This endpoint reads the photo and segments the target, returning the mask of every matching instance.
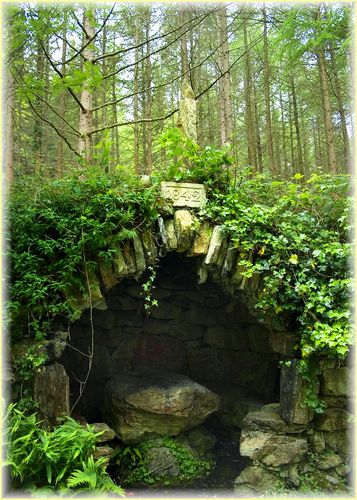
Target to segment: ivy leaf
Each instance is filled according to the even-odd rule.
[[[298,256],[297,254],[293,254],[290,256],[289,263],[290,263],[294,265],[297,265],[299,261]]]

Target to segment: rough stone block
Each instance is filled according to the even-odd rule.
[[[297,344],[299,339],[296,334],[284,331],[271,331],[269,340],[272,351],[281,354],[288,357],[292,357],[296,356],[296,352],[295,347]]]
[[[187,354],[189,366],[189,375],[195,380],[202,382],[215,381],[222,380],[224,371],[224,367],[219,358],[216,348],[205,347],[189,350]]]
[[[177,238],[175,230],[174,220],[172,219],[166,219],[164,222],[165,238],[164,242],[167,252],[175,251],[177,248]]]
[[[99,443],[109,442],[115,438],[115,431],[109,427],[106,423],[102,422],[98,422],[100,423],[92,423],[91,425],[94,429],[95,433],[97,433],[101,432],[101,434],[96,438],[96,442]]]
[[[172,203],[174,207],[201,207],[205,206],[206,202],[206,195],[204,186],[201,184],[187,183],[165,182],[161,182],[161,195],[164,199],[168,200]]]
[[[313,431],[313,432],[308,438],[309,445],[310,445],[314,453],[322,453],[325,449],[325,440],[323,432],[319,431]]]
[[[193,244],[191,248],[187,254],[188,257],[195,256],[199,256],[207,254],[209,246],[210,239],[212,234],[212,229],[207,222],[203,222],[200,226],[197,231]]]
[[[251,324],[248,328],[248,332],[250,349],[254,352],[263,353],[272,353],[272,351],[269,340],[269,330],[263,326],[257,324],[253,325]]]
[[[179,320],[171,321],[168,326],[170,335],[177,338],[181,340],[191,340],[200,339],[203,335],[203,327],[199,325],[194,325],[187,322],[183,322]]]
[[[124,259],[126,266],[128,275],[132,275],[136,273],[136,266],[135,255],[133,247],[130,241],[125,241],[123,247],[123,251],[122,249]]]
[[[142,330],[144,333],[148,333],[157,335],[168,334],[170,331],[170,326],[168,322],[152,318],[147,318],[149,319],[145,319],[142,326]]]
[[[216,324],[215,316],[217,316],[212,312],[202,308],[194,308],[196,309],[191,309],[184,312],[181,317],[184,322],[191,323],[195,325],[212,326]]]
[[[341,431],[337,432],[323,432],[324,437],[326,445],[326,449],[332,450],[343,455],[348,455],[352,453],[352,446],[350,432],[346,431]]]
[[[137,369],[166,370],[181,372],[186,364],[186,360],[183,342],[174,338],[147,334],[143,334],[138,336],[133,355],[133,361]]]
[[[323,395],[346,396],[350,393],[349,388],[349,369],[346,367],[342,367],[338,368],[332,368],[323,370],[322,375],[322,384],[321,391]]]
[[[255,395],[270,397],[270,395],[275,388],[277,383],[278,373],[277,362],[265,355],[264,357],[258,353],[248,352],[236,352],[232,378],[232,382],[240,386],[248,388]]]
[[[215,226],[213,229],[212,235],[210,241],[208,251],[205,259],[204,262],[205,265],[211,265],[215,263],[216,263],[222,243],[223,239],[222,229],[221,226]]]
[[[181,315],[182,309],[179,307],[169,302],[159,302],[159,306],[152,309],[150,313],[150,317],[157,319],[172,319],[179,318]]]
[[[176,210],[174,217],[174,223],[177,240],[177,252],[184,252],[188,250],[191,246],[194,235],[194,218],[191,213],[187,210]]]
[[[214,326],[208,328],[204,336],[204,343],[214,347],[217,347],[229,349],[232,347],[232,332],[219,326]]]
[[[248,465],[240,474],[236,479],[234,483],[234,493],[237,495],[251,496],[252,495],[256,496],[257,493],[262,494],[266,493],[270,494],[277,489],[284,486],[282,479],[276,474],[267,470],[263,467],[256,465]]]
[[[242,456],[247,456],[253,460],[257,460],[268,466],[276,467],[292,463],[297,463],[303,459],[308,450],[307,441],[305,437],[286,435],[279,435],[266,432],[256,431],[247,431],[243,429],[240,442],[240,452]]]
[[[146,268],[146,265],[144,251],[142,243],[140,238],[139,235],[135,234],[133,241],[135,257],[136,267],[136,275],[139,276],[143,273]]]
[[[144,248],[146,260],[149,264],[153,264],[156,262],[157,254],[157,248],[152,234],[148,231],[144,231],[141,236],[143,248]]]
[[[280,403],[271,403],[263,406],[257,410],[249,412],[244,419],[244,430],[264,431],[273,432],[277,434],[293,434],[300,433],[306,430],[306,426],[294,424],[290,425],[283,420],[280,415]]]
[[[349,412],[342,408],[327,408],[322,415],[316,415],[315,420],[315,428],[318,430],[333,432],[337,432],[351,428],[352,424],[352,416]]]
[[[34,378],[34,384],[33,388],[34,394],[34,400],[39,403],[39,410],[41,418],[45,421],[46,425],[51,426],[58,424],[58,417],[69,415],[70,408],[69,403],[69,379],[64,368],[61,364],[55,363],[50,365],[43,367],[40,373],[37,373]]]
[[[115,274],[118,278],[122,278],[128,276],[129,272],[124,258],[123,252],[118,248],[116,251],[115,256],[113,263],[114,271]]]
[[[119,280],[114,271],[113,267],[111,263],[106,261],[103,259],[99,259],[98,264],[99,262],[99,269],[102,281],[106,290],[109,290],[119,283]]]
[[[305,425],[312,420],[313,414],[311,410],[303,403],[306,396],[307,387],[307,382],[303,380],[301,375],[298,370],[298,366],[299,360],[292,360],[289,366],[285,366],[281,367],[280,390],[281,414],[283,419],[290,424],[301,424]]]

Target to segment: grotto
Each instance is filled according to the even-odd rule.
[[[319,382],[314,389],[328,403],[324,414],[315,414],[304,402],[309,386],[299,372],[293,318],[284,322],[277,317],[259,316],[254,308],[254,301],[261,288],[261,275],[257,273],[248,278],[241,273],[240,256],[223,234],[219,226],[211,227],[206,223],[196,223],[195,206],[190,208],[176,207],[163,218],[159,218],[155,232],[145,232],[126,242],[111,265],[99,261],[99,274],[87,276],[91,295],[73,298],[83,311],[81,317],[66,328],[59,328],[48,346],[49,360],[44,370],[35,377],[34,392],[47,421],[72,410],[72,416],[106,430],[97,450],[98,456],[112,456],[118,441],[132,454],[145,452],[146,484],[202,490],[223,489],[221,478],[231,494],[239,495],[268,493],[277,490],[301,490],[306,478],[328,492],[343,491],[351,470],[348,432],[351,422],[348,411],[347,388],[349,369],[330,360],[322,360]],[[192,456],[215,461],[216,465],[207,477],[179,483],[180,467],[172,447],[172,440],[185,448]],[[133,475],[129,487],[143,488],[142,477]],[[142,442],[151,444],[142,451]],[[117,469],[112,465],[114,478]]]

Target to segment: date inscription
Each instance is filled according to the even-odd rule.
[[[205,206],[207,200],[204,186],[201,184],[186,183],[166,182],[161,182],[161,196],[169,201],[171,201],[174,207],[201,207]]]

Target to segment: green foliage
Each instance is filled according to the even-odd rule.
[[[9,467],[14,488],[30,489],[47,487],[60,488],[67,487],[76,488],[80,483],[80,470],[82,474],[83,484],[88,485],[87,490],[95,491],[104,489],[122,493],[115,484],[110,485],[111,480],[103,467],[103,461],[94,461],[92,457],[97,437],[100,433],[95,433],[89,425],[83,427],[76,421],[70,418],[66,419],[63,424],[50,431],[42,428],[36,414],[19,409],[19,405],[10,404],[6,415],[7,457],[5,465]],[[86,474],[88,480],[83,480]]]
[[[168,485],[182,481],[189,481],[198,477],[205,476],[211,469],[213,465],[212,461],[199,457],[194,456],[185,446],[174,439],[169,437],[165,437],[159,440],[147,440],[137,445],[118,448],[113,456],[120,469],[120,474],[123,479],[123,485],[156,485],[161,484]],[[152,448],[166,447],[177,461],[180,470],[177,478],[171,479],[165,478],[149,471],[146,456],[147,452]]]
[[[37,345],[32,345],[27,348],[25,353],[21,356],[16,356],[15,360],[13,365],[17,380],[25,381],[29,380],[34,374],[40,372],[42,366],[47,358],[43,350]]]
[[[300,334],[300,347],[303,359],[318,355],[329,355],[343,358],[347,353],[352,340],[350,300],[352,296],[352,281],[350,268],[351,250],[350,234],[351,204],[349,176],[315,175],[304,184],[292,182],[273,182],[263,177],[252,179],[242,179],[238,188],[227,195],[216,194],[203,213],[222,225],[233,246],[249,257],[239,262],[245,276],[250,277],[255,271],[263,274],[263,285],[256,306],[264,314],[279,315],[283,318],[296,318],[295,328]]]
[[[204,183],[209,191],[225,191],[229,185],[229,172],[227,167],[232,164],[233,159],[229,154],[228,149],[217,149],[211,146],[200,147],[194,142],[188,138],[175,126],[166,130],[161,136],[158,142],[159,146],[165,153],[166,157],[169,161],[164,170],[156,173],[160,181],[162,177],[166,180],[170,180],[178,182],[193,182]]]
[[[154,188],[143,188],[136,179],[126,175],[119,169],[109,176],[98,169],[87,169],[81,173],[56,180],[42,181],[35,179],[20,180],[14,188],[9,207],[9,226],[11,230],[11,247],[10,252],[11,283],[9,312],[12,323],[12,332],[15,338],[21,337],[25,327],[34,336],[40,339],[46,336],[55,317],[60,315],[74,319],[78,314],[68,296],[86,293],[86,271],[96,273],[98,256],[110,263],[123,240],[134,235],[138,225],[142,229],[151,225],[156,216]]]

